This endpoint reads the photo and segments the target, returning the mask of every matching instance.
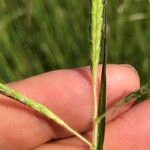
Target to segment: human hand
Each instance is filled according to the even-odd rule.
[[[91,132],[92,110],[93,106],[91,84],[89,68],[81,68],[69,70],[62,70],[54,71],[23,80],[8,84],[10,87],[26,96],[35,100],[47,106],[68,124],[76,130],[91,139]],[[30,109],[11,99],[4,96],[0,95],[0,150],[26,150],[30,149],[37,150],[63,150],[61,149],[70,150],[88,150],[87,146],[75,137],[74,137],[64,129],[53,122],[46,119]],[[127,105],[119,110],[120,111],[107,117],[106,133],[104,148],[106,150],[149,150],[150,146],[150,101],[145,101],[142,103],[137,105],[130,109],[131,104]],[[107,70],[107,107],[109,107],[120,99],[139,88],[139,78],[136,72],[131,67],[123,65],[108,65]]]

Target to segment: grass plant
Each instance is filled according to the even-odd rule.
[[[13,81],[37,74],[51,69],[81,66],[89,63],[89,59],[87,51],[88,47],[88,43],[89,21],[89,16],[87,12],[90,11],[86,0],[80,1],[69,1],[65,0],[61,2],[59,0],[49,1],[34,0],[30,3],[24,2],[20,0],[6,1],[0,0],[0,32],[2,36],[0,38],[0,67],[0,80],[3,82]],[[93,139],[92,143],[72,128],[48,108],[31,99],[27,98],[11,89],[3,84],[0,83],[0,93],[17,101],[27,106],[36,111],[60,125],[77,137],[89,146],[91,150],[103,150],[103,146],[105,129],[105,119],[106,115],[111,115],[111,112],[131,101],[140,102],[142,97],[150,93],[149,83],[139,89],[118,102],[111,108],[106,111],[105,109],[106,91],[106,63],[107,58],[106,51],[106,11],[103,11],[105,8],[102,0],[91,0],[91,63],[92,61],[91,69],[93,96],[94,105],[93,124],[94,126]],[[148,79],[148,73],[149,67],[148,58],[149,49],[147,43],[146,43],[149,36],[148,21],[148,8],[147,6],[148,2],[142,2],[142,5],[137,2],[132,2],[127,0],[120,2],[116,0],[107,3],[109,7],[108,16],[108,26],[110,30],[109,44],[108,49],[109,50],[108,57],[109,62],[126,63],[130,60],[131,64],[135,65],[142,75],[142,83]],[[97,77],[99,73],[97,69],[100,59],[101,57],[102,67],[101,86],[98,87]],[[136,12],[137,5],[142,12]],[[133,53],[138,51],[136,58]],[[104,31],[102,35],[102,27],[104,25]],[[31,57],[33,62],[29,64]],[[96,91],[100,88],[100,94]],[[77,21],[82,17],[81,22]],[[104,24],[103,22],[102,16],[104,16]],[[140,63],[139,58],[143,59]],[[73,60],[78,57],[77,61]],[[136,3],[136,7],[132,4]],[[71,14],[68,16],[69,11]]]

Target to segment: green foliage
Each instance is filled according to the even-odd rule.
[[[88,65],[90,62],[89,55],[90,57],[89,48],[89,25],[90,17],[89,0],[62,0],[64,1],[56,0],[33,0],[30,4],[28,0],[0,0],[0,67],[0,81],[7,82],[24,78],[50,70],[62,68],[67,68]],[[149,18],[148,10],[149,2],[148,0],[114,0],[109,2],[109,20],[108,18],[109,26],[109,45],[108,52],[109,50],[108,60],[112,63],[124,63],[131,64],[136,67],[140,74],[142,82],[147,82],[149,74],[150,66],[149,62],[150,52],[149,41],[150,37]],[[136,20],[141,12],[143,17],[139,20]],[[21,12],[25,12],[22,15]]]
[[[149,1],[147,0],[114,0],[110,2],[109,3],[109,19],[108,19],[110,27],[109,54],[108,60],[109,62],[118,63],[124,63],[131,64],[136,68],[139,73],[142,83],[143,83],[147,82],[149,77],[150,63],[149,59],[150,57],[150,32],[149,23],[150,19],[149,6]],[[136,20],[141,12],[143,17],[140,18],[142,19]]]

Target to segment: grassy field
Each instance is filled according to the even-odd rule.
[[[90,41],[89,37],[90,11],[90,0],[17,0],[0,0],[0,81],[4,82],[8,82],[32,76],[47,71],[62,68],[69,68],[82,66],[90,64],[90,58],[89,47]],[[109,2],[108,23],[108,36],[109,34],[108,42],[108,63],[121,63],[132,64],[138,71],[140,75],[142,83],[147,82],[149,77],[150,65],[150,23],[149,0],[114,0]]]

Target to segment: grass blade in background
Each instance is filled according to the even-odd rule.
[[[26,14],[15,19],[9,19],[13,21],[3,26],[0,31],[0,52],[3,56],[5,60],[5,65],[1,60],[0,65],[0,78],[2,82],[9,82],[22,79],[55,69],[64,68],[71,68],[85,66],[90,63],[89,53],[87,53],[89,36],[89,26],[90,14],[89,16],[90,9],[89,4],[90,0],[67,0],[63,1],[57,0],[43,0],[45,1],[37,0],[32,0],[32,16],[28,17]],[[137,0],[139,1],[127,0],[120,1],[116,0],[108,1],[109,12],[108,17],[109,43],[108,48],[108,63],[117,63],[122,64],[124,63],[133,65],[139,73],[141,80],[142,85],[147,81],[149,77],[150,63],[149,59],[150,51],[149,38],[150,40],[149,15],[149,0]],[[18,10],[27,10],[28,7],[23,3],[30,0],[0,0],[0,22],[10,17]],[[136,15],[134,14],[143,14],[144,19],[136,21],[127,21],[130,18]],[[28,19],[31,18],[31,26],[30,31],[27,32],[25,24],[26,16]],[[32,58],[33,62],[29,63]],[[79,61],[75,61],[77,57]],[[121,13],[119,12],[121,7]]]
[[[0,19],[0,30],[4,30],[2,29],[14,20],[17,19],[17,18],[22,16],[23,14],[24,16],[25,11],[20,9],[17,10],[11,13],[13,14],[6,16],[4,16],[4,17]]]

